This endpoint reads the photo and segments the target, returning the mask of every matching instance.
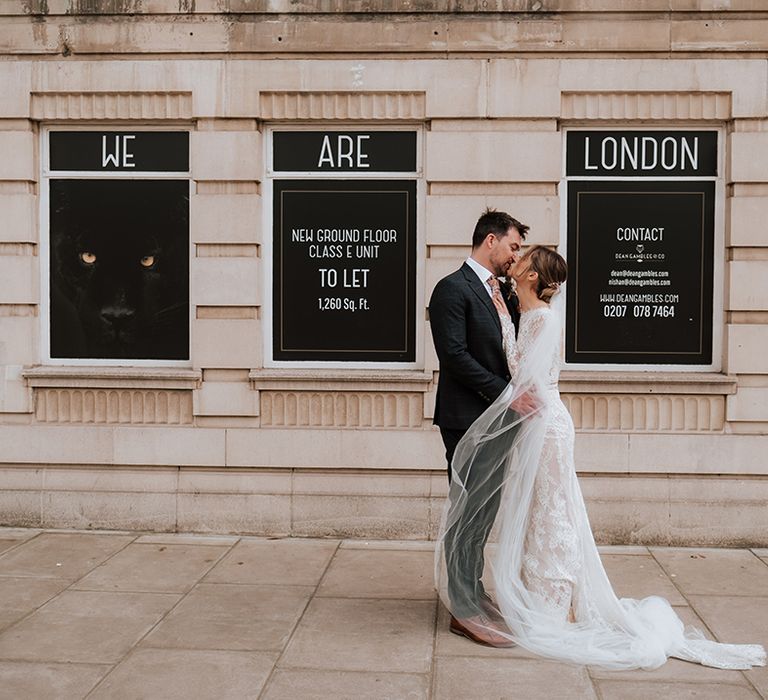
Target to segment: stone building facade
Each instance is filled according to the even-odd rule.
[[[304,3],[285,0],[104,0],[32,0],[0,4],[0,525],[416,539],[434,537],[447,484],[441,442],[432,420],[438,366],[428,327],[427,302],[434,284],[467,257],[473,222],[487,205],[505,210],[532,226],[529,241],[569,249],[567,134],[586,131],[603,135],[603,165],[613,163],[616,136],[714,132],[713,208],[710,224],[708,311],[702,315],[711,355],[698,363],[571,362],[564,372],[560,389],[577,425],[577,465],[598,539],[615,543],[768,544],[768,232],[768,11],[760,0],[488,0],[322,0]],[[276,350],[276,190],[295,180],[312,185],[318,179],[409,183],[415,193],[411,350],[394,362],[335,359],[281,360]],[[81,183],[100,179],[188,182],[188,294],[189,328],[171,335],[183,350],[127,359],[58,349],[56,322],[66,326],[69,312],[51,295],[62,208],[104,212],[89,184],[79,209],[67,203]],[[361,159],[347,173],[279,172],[275,148],[277,132],[347,135],[404,132],[415,134],[414,167],[368,174]],[[133,138],[146,132],[181,133],[188,160],[172,167],[163,161],[154,170],[130,171]],[[61,133],[96,135],[109,171],[78,165],[76,144],[54,165]],[[148,252],[139,263],[150,270],[161,253]],[[96,254],[80,250],[82,266],[91,265]],[[139,196],[130,212],[152,207]]]

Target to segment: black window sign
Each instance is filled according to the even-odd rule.
[[[717,176],[717,131],[569,131],[567,135],[566,175],[571,176],[688,177]]]
[[[273,356],[275,360],[409,362],[415,361],[416,203],[416,181],[338,180],[276,180],[274,185],[274,297]]]
[[[276,131],[273,135],[273,170],[278,172],[416,172],[416,131],[410,131],[296,131],[286,132]]]
[[[50,353],[52,358],[92,359],[185,360],[189,358],[189,181],[180,179],[119,179],[114,178],[52,179],[50,184]]]
[[[567,294],[566,361],[576,363],[677,364],[709,365],[712,361],[714,215],[715,182],[711,181],[601,182],[572,182],[568,186],[568,258],[571,271]]]
[[[189,170],[189,133],[169,131],[52,131],[49,138],[50,162],[49,166],[52,171],[111,172],[185,172]]]

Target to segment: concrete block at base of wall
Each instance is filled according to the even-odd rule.
[[[292,534],[299,536],[318,537],[369,537],[377,539],[428,539],[429,504],[426,498],[416,499],[393,497],[380,498],[367,496],[334,496],[316,495],[312,496],[294,495],[293,500],[293,521]]]
[[[188,531],[209,533],[234,533],[270,536],[293,534],[291,530],[291,498],[287,496],[252,494],[186,493],[178,495],[177,528],[181,531]]]
[[[447,482],[444,472],[418,471],[396,474],[373,470],[234,470],[210,468],[161,470],[79,466],[50,468],[18,465],[5,467],[0,473],[5,489],[0,492],[0,526],[169,531],[266,535],[420,540],[435,539],[443,512]],[[599,544],[745,546],[768,547],[768,482],[741,477],[653,476],[580,475],[590,520]]]
[[[38,490],[33,491],[4,489],[0,493],[0,526],[21,527],[42,527],[42,492]]]
[[[176,530],[176,497],[174,493],[73,491],[67,491],[50,491],[43,494],[42,511],[42,527],[83,529],[101,529],[164,532]]]

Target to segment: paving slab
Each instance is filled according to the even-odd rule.
[[[0,554],[12,548],[20,545],[24,541],[19,538],[10,539],[12,538],[0,538]]]
[[[601,700],[649,700],[649,698],[657,698],[665,700],[759,700],[760,696],[751,688],[746,686],[715,683],[674,683],[630,681],[616,681],[596,680],[596,685],[599,689]]]
[[[731,595],[754,596],[766,595],[768,591],[768,567],[749,550],[700,549],[654,548],[650,551],[684,595]]]
[[[207,583],[221,582],[228,583],[316,586],[325,571],[330,560],[339,545],[337,540],[316,540],[294,539],[264,540],[243,539],[235,545],[219,563],[204,577]]]
[[[426,700],[429,696],[429,675],[355,672],[351,671],[322,671],[277,669],[262,697],[262,700],[295,700],[302,698],[316,700],[380,700],[388,698],[395,700]]]
[[[131,535],[83,534],[78,533],[43,533],[0,556],[0,576],[30,576],[60,578],[71,580],[78,579],[124,547],[135,538]]]
[[[310,604],[278,665],[282,667],[296,667],[310,669],[330,669],[356,671],[383,671],[407,673],[426,673],[431,666],[436,602],[430,601],[314,598]]]
[[[742,643],[761,644],[768,649],[768,597],[749,598],[740,596],[690,596],[690,602],[697,614],[714,633],[718,641],[736,644]]]
[[[132,653],[111,672],[90,696],[88,700],[144,700],[154,698],[166,700],[208,700],[241,700],[245,698],[257,698],[272,669],[277,653],[197,650],[139,649]]]
[[[760,668],[755,668],[744,672],[744,675],[757,691],[764,698],[768,698],[768,668],[764,667]]]
[[[227,546],[206,546],[183,544],[140,544],[132,543],[127,546],[74,584],[73,588],[83,590],[111,590],[145,592],[186,592],[208,572],[228,549]]]
[[[294,586],[270,586],[231,584],[210,584],[202,583],[197,585],[143,642],[141,646],[186,649],[204,649],[261,651],[282,650],[313,592],[313,588]]]
[[[546,660],[517,647],[505,651],[481,646],[448,632],[448,613],[437,600],[433,585],[433,542],[262,538],[188,535],[14,530],[0,529],[0,698],[164,698],[355,699],[544,698],[673,698],[768,698],[768,667],[744,672],[713,669],[673,659],[657,670],[614,672]],[[768,550],[675,549],[601,546],[606,568],[619,596],[637,598],[658,594],[670,599],[683,622],[728,643],[768,643]]]
[[[317,592],[317,596],[434,600],[436,596],[434,585],[434,555],[428,551],[414,551],[346,549],[337,552]]]
[[[16,610],[27,614],[45,603],[70,585],[68,581],[61,579],[36,579],[25,577],[9,577],[0,577],[0,603],[3,611]]]
[[[441,700],[479,700],[517,698],[528,700],[551,700],[555,698],[572,698],[582,700],[597,700],[596,695],[585,667],[540,660],[474,657],[453,657],[437,659],[435,673],[435,697]]]
[[[348,539],[340,541],[340,549],[347,549],[385,550],[406,551],[427,551],[434,554],[435,543],[430,541],[416,540],[356,540]]]
[[[110,669],[109,665],[37,663],[10,661],[0,661],[0,697],[36,700],[61,700],[65,698],[84,698],[87,694]]]
[[[658,563],[650,554],[643,555],[611,554],[605,553],[601,558],[616,595],[621,598],[629,598],[640,599],[652,595],[657,595],[667,599],[671,605],[685,605],[686,601]]]
[[[231,546],[237,543],[241,538],[237,536],[197,535],[182,533],[157,533],[159,534],[143,535],[136,538],[135,542],[141,544],[185,544],[219,546],[224,545]]]
[[[636,545],[601,545],[597,547],[601,556],[608,554],[634,555],[645,556],[649,556],[649,552],[648,547]]]
[[[48,661],[83,663],[116,663],[147,633],[178,600],[178,596],[172,594],[65,591],[25,619],[5,630],[0,636],[0,659],[13,660]]]

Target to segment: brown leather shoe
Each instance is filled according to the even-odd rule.
[[[496,628],[507,635],[510,631],[503,616],[498,607],[490,597],[486,596],[479,601],[479,604],[485,616],[489,618]]]
[[[500,633],[496,624],[484,615],[479,615],[468,618],[458,619],[451,615],[449,628],[452,633],[466,637],[472,641],[482,645],[498,648],[507,648],[514,647],[516,644]]]

